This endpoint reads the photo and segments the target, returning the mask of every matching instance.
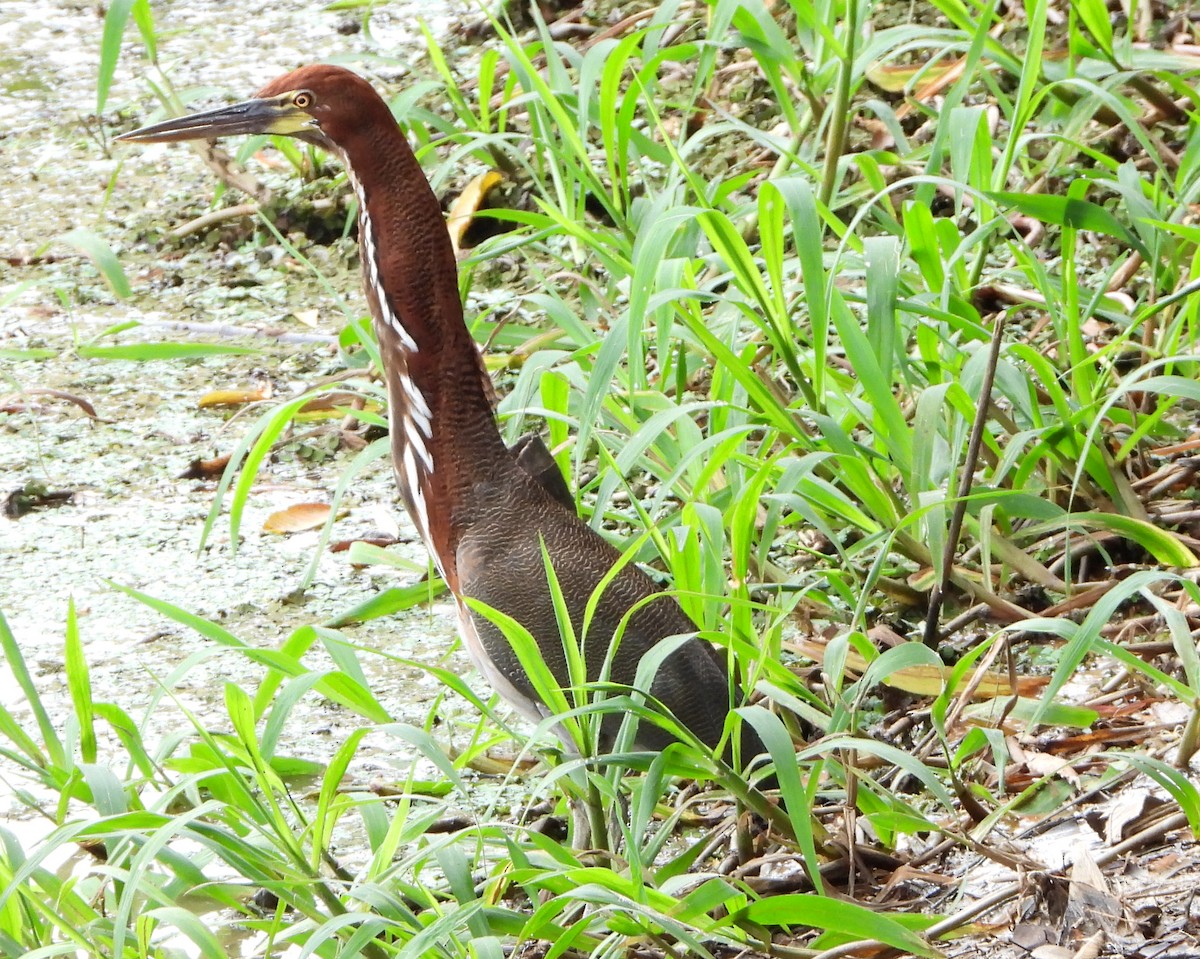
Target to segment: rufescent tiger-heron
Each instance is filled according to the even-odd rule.
[[[439,204],[405,137],[384,101],[366,80],[338,66],[305,66],[269,83],[251,100],[149,126],[118,138],[138,142],[177,141],[240,134],[282,134],[316,144],[340,156],[357,199],[364,284],[386,375],[393,464],[403,503],[456,601],[460,634],[476,666],[499,693],[528,719],[539,722],[549,713],[501,629],[465,603],[471,597],[513,618],[531,634],[558,683],[568,684],[568,668],[542,550],[543,542],[575,629],[580,630],[590,596],[618,562],[621,554],[576,515],[572,497],[545,446],[537,438],[507,448],[495,423],[481,357],[465,325],[454,254]],[[601,679],[611,641],[623,618],[634,606],[606,678],[631,687],[643,657],[666,638],[695,633],[695,625],[641,568],[626,563],[604,589],[584,640],[588,680]],[[719,744],[730,709],[730,678],[724,659],[694,634],[664,658],[648,691],[710,748]],[[644,750],[660,750],[674,738],[648,720],[640,721],[634,743]],[[763,748],[749,724],[743,724],[742,759],[753,759]],[[619,724],[602,726],[610,746]]]

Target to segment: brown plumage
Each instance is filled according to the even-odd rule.
[[[490,621],[467,610],[464,597],[472,597],[516,619],[533,635],[558,682],[567,683],[567,670],[541,552],[544,542],[577,631],[592,591],[619,560],[619,552],[575,515],[564,483],[538,440],[507,449],[495,424],[481,360],[463,320],[454,255],[437,200],[388,107],[365,80],[339,67],[313,65],[275,79],[247,103],[136,131],[129,140],[168,140],[254,132],[283,133],[321,144],[341,155],[360,203],[360,241],[366,291],[383,356],[389,394],[393,461],[403,500],[446,581],[459,602],[460,630],[476,664],[503,696],[529,718],[541,718],[546,712],[504,635]],[[604,592],[586,638],[588,679],[598,679],[612,638],[626,612],[640,602],[621,639],[609,679],[632,685],[641,658],[664,638],[696,631],[683,610],[638,567],[625,565]],[[657,673],[650,692],[702,741],[714,747],[721,738],[730,703],[730,677],[719,654],[694,636],[669,655]],[[640,748],[659,749],[671,740],[662,730],[643,720],[636,739]],[[744,758],[759,751],[758,738],[748,731],[743,738]]]

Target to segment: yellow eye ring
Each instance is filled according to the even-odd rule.
[[[296,93],[293,99],[293,105],[301,109],[306,109],[312,105],[313,101],[313,95],[307,92]]]

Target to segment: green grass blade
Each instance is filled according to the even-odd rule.
[[[120,299],[127,299],[131,294],[131,287],[118,258],[107,242],[94,232],[83,228],[78,228],[60,236],[60,240],[85,254],[97,268],[114,294]],[[110,15],[115,8],[115,4],[110,10]]]
[[[756,923],[788,927],[806,927],[823,929],[838,935],[839,941],[847,942],[870,938],[887,944],[905,953],[936,959],[942,954],[916,934],[894,919],[878,913],[856,903],[817,895],[791,894],[762,899],[750,904],[741,911],[737,918]]]
[[[88,669],[80,639],[73,597],[69,597],[68,602],[64,655],[64,665],[68,688],[80,731],[80,758],[85,763],[96,763],[97,751],[92,693]]]
[[[257,349],[224,344],[193,343],[148,342],[106,346],[90,344],[77,346],[76,351],[79,356],[86,359],[149,361],[186,359],[230,355],[252,355],[262,352]]]
[[[100,56],[96,87],[97,96],[96,111],[98,115],[104,112],[116,65],[120,57],[121,43],[134,0],[114,0],[109,5],[105,15],[100,47]]]
[[[6,664],[24,693],[30,709],[34,714],[46,753],[53,767],[60,769],[66,769],[68,762],[65,751],[26,664],[24,657],[12,633],[2,612],[0,612],[0,648],[3,652]]]

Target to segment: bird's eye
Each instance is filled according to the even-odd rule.
[[[293,98],[293,105],[301,109],[308,109],[313,103],[313,97],[311,93],[305,92],[299,92]]]

